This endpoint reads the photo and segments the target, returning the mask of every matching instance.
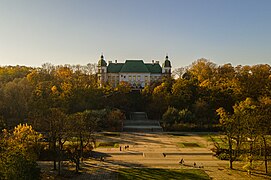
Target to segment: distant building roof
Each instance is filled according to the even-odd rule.
[[[150,73],[157,74],[162,73],[162,69],[160,65],[161,64],[153,63],[144,64],[147,66],[147,67]]]
[[[126,60],[125,64],[122,66],[124,67],[122,67],[120,72],[124,72],[139,73],[150,73],[148,69],[144,63],[143,60]]]
[[[125,63],[109,63],[109,64],[107,68],[107,72],[110,73],[119,73],[122,68],[124,64]]]
[[[157,74],[162,73],[162,69],[160,65],[161,64],[153,63],[144,63],[143,60],[126,60],[125,63],[114,63],[110,62],[107,68],[107,72],[110,73],[120,73],[118,72],[125,73],[150,73]]]

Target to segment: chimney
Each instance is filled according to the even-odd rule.
[[[159,61],[156,61],[156,64],[159,64]]]
[[[109,64],[113,62],[111,61],[109,61]]]
[[[152,60],[152,64],[154,64],[154,60]]]
[[[115,60],[115,64],[117,64],[117,60]]]

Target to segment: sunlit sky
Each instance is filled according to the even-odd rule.
[[[47,62],[55,64],[78,64],[97,63],[102,51],[107,61],[116,59],[121,62],[127,59],[142,59],[147,62],[154,60],[163,61],[167,52],[174,68],[185,66],[200,58],[206,58],[217,64],[231,63],[235,65],[240,64],[244,65],[248,64],[271,63],[271,0],[265,0],[0,0],[0,65],[22,65],[38,67]]]

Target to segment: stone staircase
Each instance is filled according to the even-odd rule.
[[[160,125],[159,121],[153,120],[149,120],[146,113],[144,112],[132,112],[130,115],[130,119],[124,121],[123,126],[123,131],[130,132],[161,132],[163,131],[161,126]]]

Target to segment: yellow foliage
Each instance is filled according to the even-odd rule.
[[[56,86],[53,86],[51,89],[52,93],[54,94],[58,93],[58,90]]]
[[[14,129],[13,133],[14,139],[22,143],[30,143],[36,142],[43,137],[42,136],[42,135],[34,130],[33,129],[31,125],[23,124],[18,124]]]

